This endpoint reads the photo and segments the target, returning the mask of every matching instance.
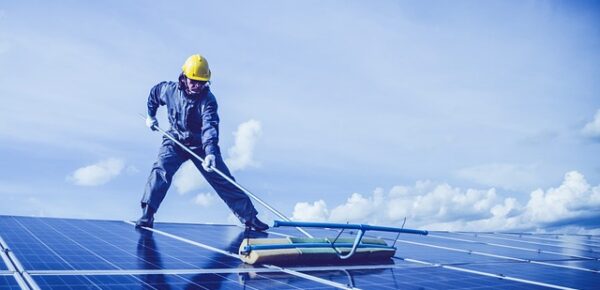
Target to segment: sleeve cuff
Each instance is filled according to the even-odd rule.
[[[212,145],[207,145],[204,150],[206,155],[211,155],[211,154],[216,156],[220,154],[220,151],[218,145],[214,145],[210,144]]]

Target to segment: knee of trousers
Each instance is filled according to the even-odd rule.
[[[172,166],[170,166],[160,161],[159,161],[154,164],[154,165],[152,169],[151,174],[153,177],[159,177],[165,181],[165,182],[170,183],[177,169]]]

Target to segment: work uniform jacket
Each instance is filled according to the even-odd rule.
[[[158,107],[163,105],[167,106],[168,117],[171,127],[168,132],[182,143],[191,147],[202,147],[206,155],[220,155],[220,150],[218,145],[219,137],[219,117],[217,113],[217,101],[207,85],[198,95],[188,95],[178,82],[161,82],[152,88],[149,95],[147,104],[149,116],[155,117]]]

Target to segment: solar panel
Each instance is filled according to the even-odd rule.
[[[0,290],[28,288],[55,289],[129,289],[133,288],[166,289],[409,289],[529,289],[545,288],[568,289],[572,288],[597,289],[600,284],[599,243],[596,236],[539,235],[512,233],[465,233],[431,232],[429,236],[377,234],[391,243],[396,240],[397,252],[393,259],[386,263],[298,265],[246,265],[237,258],[238,246],[245,237],[261,237],[302,236],[294,228],[275,228],[266,233],[245,232],[243,228],[231,225],[157,223],[152,231],[135,229],[130,221],[116,221],[0,216],[0,237],[4,241],[3,250],[12,253],[10,257],[3,252],[0,267]],[[338,232],[326,229],[308,229],[311,234],[322,237],[335,236]],[[353,235],[353,231],[346,231],[341,235],[349,237]]]

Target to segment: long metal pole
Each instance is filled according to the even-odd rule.
[[[392,227],[378,226],[374,226],[366,224],[350,224],[332,223],[310,222],[281,221],[276,220],[274,223],[274,227],[284,227],[288,226],[301,227],[327,228],[338,229],[352,229],[368,231],[378,231],[389,232],[404,233],[424,235],[428,235],[428,231],[422,230],[408,229]]]
[[[210,169],[211,169],[232,184],[259,203],[265,207],[273,213],[282,219],[286,221],[291,221],[291,220],[257,196],[248,190],[231,178],[216,168],[211,166]],[[158,126],[156,125],[152,127],[158,130],[158,131],[178,145],[183,149],[189,153],[195,158],[203,163],[204,163],[204,159],[199,156],[186,146],[173,137],[168,133]],[[309,238],[313,238],[313,236],[300,227],[296,227],[299,231]],[[139,114],[144,119],[146,119],[145,115]]]

